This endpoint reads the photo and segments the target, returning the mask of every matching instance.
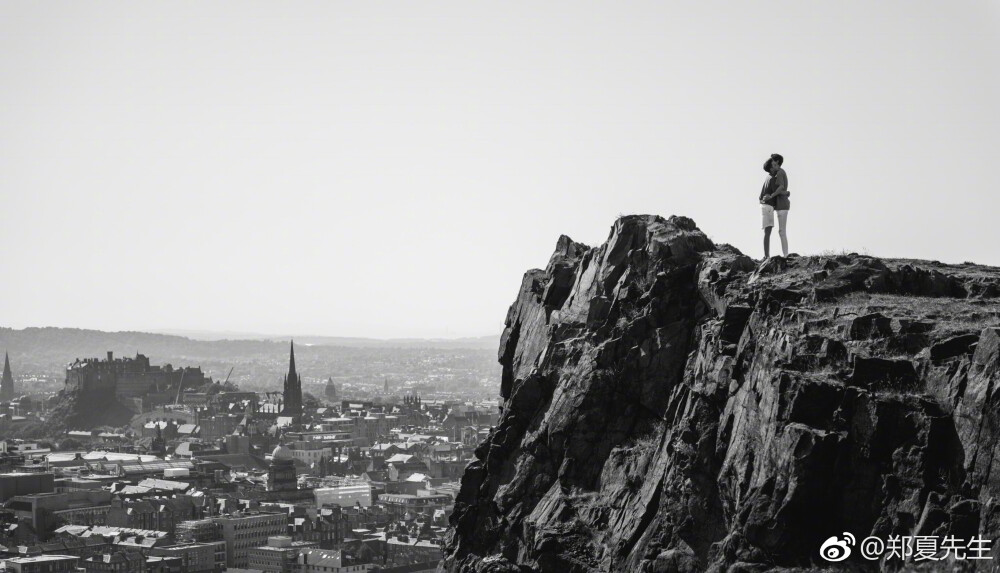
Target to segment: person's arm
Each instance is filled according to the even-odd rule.
[[[777,175],[777,186],[774,192],[768,195],[766,199],[768,200],[775,197],[779,195],[788,195],[787,186],[787,176],[783,171],[779,171]]]

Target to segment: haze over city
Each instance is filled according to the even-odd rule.
[[[1000,146],[999,8],[997,2],[757,2],[395,3],[339,2],[5,3],[0,10],[0,241],[4,247],[0,311],[4,326],[68,326],[114,330],[187,330],[381,337],[447,337],[497,335],[526,269],[544,266],[560,233],[594,246],[604,240],[615,216],[630,213],[690,215],[709,236],[760,258],[757,193],[764,177],[760,164],[771,153],[783,153],[791,191],[790,243],[794,253],[854,252],[1000,265],[996,173],[991,156]]]

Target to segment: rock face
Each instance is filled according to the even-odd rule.
[[[715,246],[687,217],[629,216],[617,220],[606,243],[593,249],[562,236],[546,269],[528,271],[508,315],[499,353],[502,366],[501,419],[465,471],[452,519],[444,571],[511,572],[764,570],[784,567],[825,568],[818,549],[829,536],[943,535],[1000,537],[1000,473],[991,473],[1000,438],[1000,309],[1000,268],[871,258],[857,255],[774,258],[759,266],[730,246]],[[857,553],[844,563],[866,571],[902,564],[863,560]]]
[[[85,392],[63,390],[50,403],[52,410],[43,424],[42,435],[54,438],[62,438],[67,430],[87,430],[103,426],[123,426],[131,420],[135,413],[118,401],[113,391],[97,391]]]

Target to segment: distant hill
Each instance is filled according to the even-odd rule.
[[[200,341],[245,340],[285,341],[292,339],[301,344],[363,348],[379,347],[384,348],[432,348],[481,349],[496,350],[499,344],[500,334],[475,337],[445,338],[393,338],[387,339],[306,335],[280,335],[226,331],[178,330],[157,330],[153,333],[178,336]]]
[[[276,349],[279,343],[272,341],[199,341],[179,336],[131,331],[111,332],[73,328],[31,327],[19,330],[0,327],[0,347],[14,354],[58,355],[63,363],[70,362],[75,358],[104,357],[107,351],[112,351],[117,355],[133,355],[138,352],[152,356],[160,355],[196,357],[221,353],[227,354],[260,353]]]
[[[30,327],[20,330],[0,326],[0,349],[6,349],[12,353],[43,350],[47,352],[55,352],[66,357],[103,357],[109,349],[119,354],[132,354],[139,352],[149,355],[161,355],[197,357],[242,354],[266,354],[273,351],[286,352],[290,340],[294,338],[297,346],[324,346],[349,348],[462,349],[495,351],[499,344],[499,335],[470,338],[444,339],[381,339],[315,336],[278,336],[263,338],[218,338],[209,332],[192,332],[188,335],[128,331],[108,332],[96,330],[52,327]]]

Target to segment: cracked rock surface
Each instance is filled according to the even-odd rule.
[[[604,245],[592,248],[562,236],[546,269],[528,271],[508,315],[498,355],[502,365],[501,418],[464,473],[442,570],[455,572],[602,571],[753,571],[831,568],[873,570],[898,568],[902,562],[871,562],[855,556],[839,565],[820,560],[818,548],[829,536],[939,535],[1000,537],[1000,468],[994,474],[1000,429],[1000,268],[907,260],[887,260],[852,254],[771,259],[760,265],[730,246],[713,244],[688,218],[639,215],[619,218]],[[987,570],[992,561],[962,564]]]

